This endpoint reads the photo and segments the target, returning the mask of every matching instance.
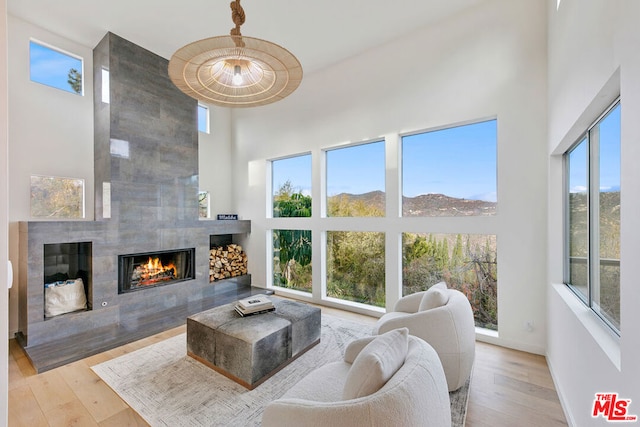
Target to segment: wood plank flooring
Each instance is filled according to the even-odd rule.
[[[100,363],[187,331],[185,326],[181,326],[69,364],[38,375],[20,346],[12,339],[9,344],[9,427],[68,426],[101,426],[105,427],[148,426],[143,420],[103,382],[91,371],[90,366]],[[478,342],[467,415],[466,426],[472,427],[533,426],[567,426],[566,422],[544,357]],[[376,319],[352,313],[321,307],[324,313],[373,324]]]

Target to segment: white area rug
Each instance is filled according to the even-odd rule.
[[[134,410],[152,426],[190,427],[199,426],[259,426],[263,409],[271,401],[279,397],[308,373],[320,366],[342,358],[345,346],[354,339],[370,335],[372,327],[322,314],[321,342],[255,389],[250,391],[186,355],[186,335],[182,334],[92,367],[93,371],[121,397]],[[468,385],[452,395],[452,426],[463,426],[468,392]]]

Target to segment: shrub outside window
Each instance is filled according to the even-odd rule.
[[[56,218],[75,219],[84,218],[84,179],[32,175],[31,180],[30,203],[31,216],[35,218]]]
[[[366,304],[379,307],[385,307],[385,233],[378,232],[328,231],[326,240],[327,278],[327,296],[334,298]]]
[[[273,285],[306,292],[312,293],[312,266],[311,262],[312,246],[312,235],[310,230],[290,230],[281,229],[272,231],[273,245]]]
[[[566,243],[565,258],[565,282],[601,319],[619,335],[620,329],[620,209],[621,196],[620,175],[620,118],[621,106],[617,100],[586,132],[573,147],[564,154],[565,168]]]
[[[496,235],[458,234],[402,233],[402,255],[403,259],[402,272],[403,296],[422,291],[441,281],[445,281],[448,287],[459,290],[466,295],[472,305],[476,327],[498,330],[497,303],[497,249]]]

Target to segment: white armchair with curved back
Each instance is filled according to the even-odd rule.
[[[310,373],[278,399],[273,401],[266,406],[262,419],[262,427],[359,427],[378,427],[416,426],[451,427],[451,409],[445,376],[437,354],[432,347],[422,340],[409,335],[407,329],[397,329],[381,335],[355,340],[348,345],[344,355],[344,360],[327,364]]]
[[[475,356],[475,325],[472,308],[468,300],[464,294],[454,289],[448,289],[445,282],[440,282],[427,290],[406,296],[397,301],[393,311],[386,314],[379,319],[374,329],[374,334],[381,334],[397,328],[408,328],[410,334],[422,339],[431,345],[436,351],[444,369],[449,391],[454,391],[464,385],[471,373]]]

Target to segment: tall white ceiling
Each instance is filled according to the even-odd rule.
[[[247,19],[241,30],[243,35],[267,40],[281,45],[298,57],[306,74],[320,69],[436,22],[485,0],[320,0],[241,0]],[[228,34],[233,25],[228,0],[8,0],[8,13],[59,35],[92,48],[110,31],[167,59],[181,46],[200,39]]]

